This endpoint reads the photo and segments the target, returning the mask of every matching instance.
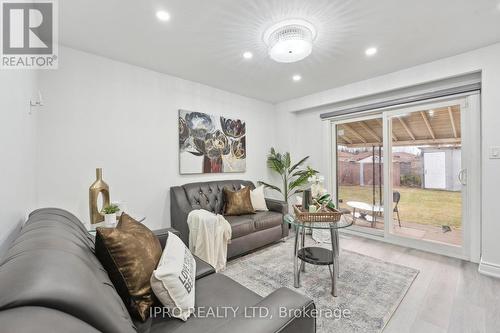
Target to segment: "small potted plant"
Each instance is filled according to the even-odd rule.
[[[117,215],[116,214],[120,209],[118,205],[114,204],[109,204],[103,208],[102,213],[105,214],[105,225],[112,226],[116,224]]]

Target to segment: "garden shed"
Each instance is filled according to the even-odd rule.
[[[423,153],[423,162],[424,166],[423,171],[423,187],[427,189],[436,189],[452,191],[461,191],[461,185],[457,176],[460,172],[461,164],[461,149],[458,147],[448,147],[446,148],[420,148]]]

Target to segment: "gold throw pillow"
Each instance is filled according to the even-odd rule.
[[[226,206],[225,207],[225,215],[240,215],[251,214],[256,213],[251,203],[250,188],[246,187],[240,190],[236,191],[232,191],[225,187],[223,190],[224,193]]]
[[[159,241],[155,234],[144,225],[136,221],[124,212],[115,228],[97,228],[95,249],[96,255],[106,270],[117,291],[132,315],[144,321],[149,317],[149,310],[154,302],[153,294],[150,283],[151,276],[158,264],[162,253],[162,249]]]

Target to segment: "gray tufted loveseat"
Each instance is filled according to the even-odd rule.
[[[283,223],[283,217],[287,212],[287,206],[284,202],[272,199],[266,199],[269,212],[258,212],[254,214],[238,216],[225,216],[232,228],[232,240],[228,247],[228,259],[243,254],[285,238],[288,234],[288,226]],[[204,209],[217,214],[223,214],[225,204],[223,192],[223,188],[227,187],[232,190],[240,189],[242,185],[256,188],[252,182],[240,180],[226,180],[220,181],[191,183],[170,188],[171,213],[171,225],[180,232],[182,240],[188,245],[189,235],[189,229],[187,223],[188,213],[195,209]]]

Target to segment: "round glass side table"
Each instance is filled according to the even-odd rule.
[[[337,278],[339,274],[339,240],[338,229],[350,227],[353,223],[352,221],[342,217],[338,222],[302,222],[291,214],[287,214],[284,219],[285,222],[293,226],[295,230],[294,253],[294,288],[300,288],[300,273],[305,271],[305,263],[316,265],[327,265],[330,271],[332,282],[332,288],[331,293],[335,298],[337,295]],[[325,229],[330,231],[332,250],[320,247],[305,247],[305,229]],[[299,242],[299,235],[300,237],[300,245]]]

